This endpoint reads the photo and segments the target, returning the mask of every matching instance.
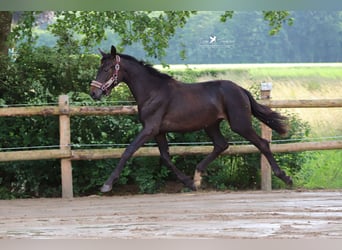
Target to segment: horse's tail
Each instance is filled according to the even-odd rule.
[[[251,105],[252,114],[258,119],[262,122],[281,135],[286,135],[288,131],[288,125],[287,121],[288,121],[287,117],[283,116],[277,112],[276,112],[272,110],[267,106],[261,104],[256,101],[250,92],[244,89],[244,90],[250,101]]]

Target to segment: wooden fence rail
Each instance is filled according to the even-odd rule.
[[[59,106],[25,107],[16,107],[0,108],[0,117],[27,116],[47,116],[54,115],[60,117],[60,149],[32,150],[24,150],[18,151],[0,152],[0,162],[4,162],[24,160],[61,159],[62,181],[62,198],[73,198],[72,177],[72,167],[71,162],[74,160],[93,160],[111,158],[120,158],[124,149],[120,148],[104,149],[72,149],[70,146],[70,116],[101,115],[131,115],[137,113],[137,106],[120,106],[104,107],[82,106],[70,106],[68,96],[59,96]],[[326,100],[268,100],[259,101],[273,108],[315,108],[342,107],[342,99]],[[313,150],[342,149],[342,140],[337,141],[315,142],[307,142],[280,144],[271,144],[271,148],[273,152],[289,152]],[[170,146],[170,155],[184,155],[207,154],[212,151],[212,146]],[[231,145],[223,154],[225,155],[255,153],[260,151],[252,145]],[[143,147],[136,152],[133,156],[159,156],[159,151],[157,147]],[[261,185],[263,190],[270,190],[270,179],[265,177],[262,173],[262,178],[267,179],[265,186]],[[271,175],[269,169],[267,175]]]
[[[6,162],[26,160],[37,160],[58,159],[83,160],[89,160],[112,159],[120,158],[125,148],[110,148],[106,149],[58,149],[34,150],[0,152],[0,162]],[[299,152],[304,151],[338,149],[342,149],[342,140],[333,140],[335,141],[315,142],[303,142],[280,144],[272,144],[270,145],[272,152],[277,153]],[[208,155],[212,150],[212,146],[170,146],[169,150],[171,155]],[[253,145],[232,145],[220,155],[229,155],[242,154],[257,153],[260,151]],[[159,156],[159,151],[157,147],[141,147],[134,155],[134,157]]]
[[[83,116],[96,115],[100,116],[109,115],[132,115],[138,113],[137,106],[113,106],[109,107],[89,106],[70,106],[68,111],[63,111],[57,106],[44,106],[40,107],[16,107],[0,108],[0,117],[29,116],[33,116],[37,115],[42,116],[48,116],[53,115],[58,116],[62,114],[67,114],[71,116]],[[342,107],[342,99],[332,99],[328,100],[324,99],[318,99],[316,100],[260,100],[259,103],[264,104],[272,108],[337,108]]]

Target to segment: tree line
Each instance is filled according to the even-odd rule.
[[[303,62],[340,62],[342,58],[342,12],[334,11],[293,11],[289,13],[291,21],[286,24],[285,20],[281,21],[282,28],[271,28],[269,23],[265,21],[265,15],[262,11],[236,12],[231,18],[222,23],[222,16],[225,12],[209,11],[204,11],[189,16],[186,22],[182,23],[181,27],[175,28],[173,36],[167,37],[167,45],[161,57],[156,56],[158,52],[149,54],[144,47],[144,41],[128,42],[123,44],[120,35],[114,30],[108,29],[104,30],[106,39],[102,39],[89,50],[93,53],[97,53],[97,48],[100,47],[104,50],[109,49],[112,44],[121,45],[121,50],[138,58],[143,58],[153,63],[165,62],[169,64],[200,64],[223,63],[280,63]],[[53,46],[58,38],[43,32],[38,40],[40,45]],[[157,39],[162,40],[166,38],[155,34],[147,34],[146,39]],[[155,48],[159,46],[154,44]]]
[[[184,63],[193,64],[234,63],[275,63],[308,62],[342,62],[342,12],[326,11],[294,11],[290,13],[293,20],[293,25],[284,25],[276,34],[270,35],[270,27],[264,20],[263,12],[253,11],[255,12],[235,12],[233,18],[224,23],[219,21],[220,12],[202,12],[195,16],[191,17],[183,28],[177,30],[175,36],[170,40],[169,47],[166,51],[165,61],[171,64],[180,64]],[[130,53],[143,55],[141,48],[138,44],[126,49]],[[184,50],[184,60],[181,59],[178,52]],[[104,47],[108,48],[111,38]]]

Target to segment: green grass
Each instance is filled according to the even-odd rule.
[[[328,151],[323,151],[307,152],[307,160],[299,172],[296,174],[295,179],[296,186],[299,187],[311,189],[337,189],[342,188],[342,150],[326,150]]]
[[[262,77],[269,76],[274,79],[291,78],[308,78],[306,77],[333,79],[342,79],[342,72],[341,67],[294,67],[296,68],[291,67],[287,68],[287,67],[276,68],[256,68],[249,70],[250,75],[257,77]]]

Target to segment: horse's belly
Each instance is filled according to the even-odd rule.
[[[169,132],[183,132],[194,131],[202,129],[207,127],[213,124],[218,120],[225,119],[225,115],[223,113],[212,110],[213,111],[200,111],[196,113],[177,114],[177,111],[173,114],[169,114],[165,116],[162,122],[161,130],[165,132],[171,131]]]

